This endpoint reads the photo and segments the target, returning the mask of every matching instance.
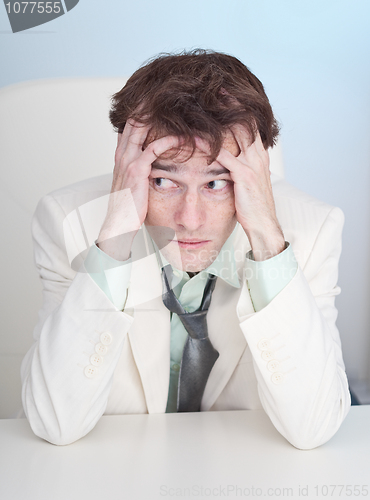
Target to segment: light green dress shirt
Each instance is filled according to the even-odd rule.
[[[252,252],[247,253],[245,266],[247,283],[253,305],[256,312],[268,305],[283,289],[293,279],[298,267],[291,247],[288,242],[285,250],[276,256],[265,261],[254,261]],[[181,304],[187,312],[192,312],[199,308],[209,272],[225,282],[229,285],[237,288],[241,286],[236,269],[233,244],[236,228],[225,243],[216,259],[209,267],[190,278],[186,272],[173,268],[174,280],[182,279],[173,289]],[[118,309],[123,311],[126,300],[131,270],[131,258],[124,262],[117,261],[106,254],[95,245],[90,250],[85,260],[85,267],[90,276]],[[188,334],[176,314],[171,314],[170,363],[170,381],[166,413],[176,412],[177,402],[178,380],[183,350]],[[155,245],[158,259],[160,267],[164,266],[168,263]]]

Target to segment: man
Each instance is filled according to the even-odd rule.
[[[336,431],[349,410],[350,400],[336,323],[337,312],[334,305],[343,218],[341,211],[316,200],[295,189],[281,179],[270,176],[268,148],[273,146],[279,131],[261,82],[238,60],[224,54],[201,51],[158,57],[137,71],[114,97],[110,118],[119,133],[113,175],[96,178],[56,191],[41,200],[33,222],[36,261],[44,287],[44,303],[35,332],[35,343],[22,364],[24,410],[35,433],[54,444],[68,444],[89,432],[103,414],[152,413],[264,408],[277,430],[298,448],[313,448],[328,440]],[[87,255],[82,251],[93,241]]]

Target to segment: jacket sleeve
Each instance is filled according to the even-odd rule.
[[[117,309],[82,266],[77,273],[73,271],[67,257],[63,233],[63,225],[66,215],[56,200],[50,195],[43,198],[37,207],[32,226],[36,264],[43,286],[43,306],[39,313],[39,320],[34,332],[34,344],[24,358],[21,369],[22,385],[22,400],[25,413],[35,434],[54,444],[68,444],[87,434],[94,426],[105,411],[116,365],[120,356],[127,333],[133,321],[132,316]]]
[[[340,209],[334,208],[328,214],[317,236],[311,253],[303,269],[299,268],[291,281],[268,305],[258,312],[244,317],[242,313],[243,294],[249,293],[245,283],[238,306],[240,325],[252,352],[260,399],[263,407],[278,431],[294,446],[301,449],[315,448],[330,439],[339,428],[350,408],[350,398],[341,349],[339,334],[335,324],[337,316],[334,300],[340,290],[337,285],[339,256],[341,252],[341,235],[344,218]]]

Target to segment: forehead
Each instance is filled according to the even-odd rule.
[[[228,130],[225,135],[223,141],[222,147],[226,149],[235,156],[239,155],[241,151],[239,145],[236,140],[234,135],[231,130]],[[144,150],[149,144],[167,134],[156,133],[156,130],[151,130],[145,140],[143,146]],[[183,162],[192,155],[192,149],[189,147],[184,147],[181,151],[179,155],[177,155],[174,161],[179,162]],[[202,151],[195,149],[193,156],[200,158],[206,155]],[[162,154],[160,158],[164,160],[166,158],[166,154]],[[168,157],[173,156],[170,154],[175,152],[173,151],[169,151]]]
[[[207,166],[209,163],[209,155],[205,152],[197,148],[193,152],[193,149],[189,146],[185,146],[180,149],[174,148],[167,151],[162,154],[158,158],[153,164],[153,166],[161,165],[164,166],[177,165],[180,171],[182,166],[191,166],[195,164],[202,166]]]
[[[216,161],[210,164],[208,162],[208,158],[203,155],[198,157],[194,154],[191,158],[186,161],[180,162],[175,160],[163,160],[160,158],[152,163],[152,168],[159,171],[173,173],[181,175],[185,174],[205,176],[215,176],[223,174],[229,174],[229,170],[228,170]]]
[[[216,161],[210,164],[209,161],[209,155],[205,152],[197,148],[193,151],[191,147],[185,147],[178,151],[171,150],[158,157],[158,159],[152,164],[155,169],[171,172],[176,172],[180,173],[190,169],[197,170],[198,172],[216,175],[230,172],[225,168],[223,167]],[[240,154],[240,148],[231,132],[225,136],[222,147],[223,147],[236,157]],[[172,153],[176,153],[175,157]]]

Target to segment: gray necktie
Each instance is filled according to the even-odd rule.
[[[193,412],[200,411],[200,404],[209,375],[212,368],[219,355],[218,351],[214,349],[209,339],[208,334],[206,315],[210,304],[212,293],[214,289],[217,277],[210,274],[206,285],[201,304],[198,310],[191,313],[187,313],[182,306],[168,283],[172,281],[172,269],[170,265],[166,265],[162,271],[163,295],[163,301],[166,307],[172,312],[178,315],[184,327],[189,334],[184,347],[179,376],[179,383],[177,401],[177,412]]]

